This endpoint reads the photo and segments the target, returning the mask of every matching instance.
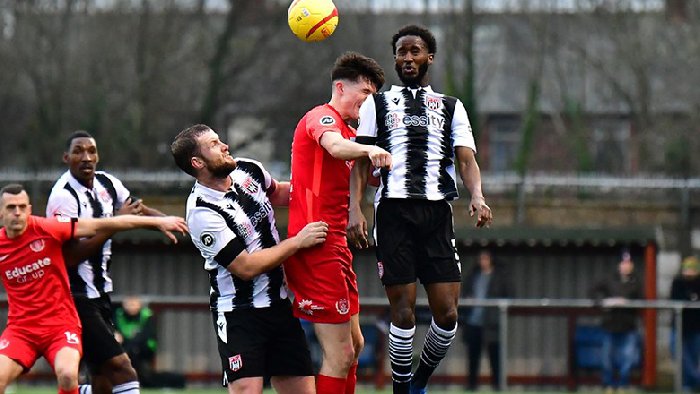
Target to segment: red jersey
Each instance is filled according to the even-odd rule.
[[[309,111],[299,122],[295,131],[292,145],[291,182],[288,231],[290,237],[295,235],[308,223],[316,221],[325,221],[329,226],[328,238],[345,239],[348,216],[350,172],[353,162],[335,159],[320,145],[320,139],[325,132],[339,132],[346,140],[355,137],[356,131],[345,122],[334,108],[327,103]]]
[[[18,324],[24,327],[39,326],[69,325],[73,323],[76,327],[80,327],[79,319],[72,299],[67,272],[62,253],[62,244],[73,237],[73,223],[33,216],[29,216],[26,231],[18,237],[9,240],[5,228],[0,229],[0,268],[3,284],[6,290],[9,304],[8,325]]]

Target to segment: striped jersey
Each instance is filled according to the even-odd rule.
[[[356,142],[366,144],[375,144],[391,153],[393,166],[391,170],[382,169],[380,173],[381,183],[374,199],[393,198],[436,200],[453,200],[458,197],[455,168],[454,152],[455,146],[466,146],[477,152],[470,123],[463,103],[457,98],[434,92],[430,86],[415,89],[399,86],[392,86],[390,90],[369,96],[360,109],[360,123],[358,128]]]
[[[279,266],[250,280],[244,280],[232,274],[227,268],[238,255],[244,250],[250,253],[277,245],[279,241],[272,205],[268,197],[275,189],[276,183],[260,163],[249,159],[236,158],[237,168],[229,175],[233,182],[231,188],[225,192],[212,189],[196,182],[187,201],[187,209],[186,218],[192,240],[204,259],[204,269],[209,273],[210,287],[210,309],[219,312],[228,312],[236,309],[269,307],[276,301],[287,298],[287,292],[282,268]]]
[[[92,190],[83,185],[67,171],[57,180],[52,189],[47,204],[46,217],[81,218],[100,218],[113,216],[121,207],[130,196],[129,190],[115,177],[103,171],[96,171]],[[113,285],[109,270],[111,255],[111,240],[107,240],[104,244],[101,252],[94,255],[87,260],[68,270],[71,287],[72,295],[81,295],[93,299],[113,291]]]

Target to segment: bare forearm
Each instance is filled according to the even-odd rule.
[[[97,253],[101,251],[105,242],[112,237],[113,232],[105,231],[101,231],[92,237],[76,240],[64,244],[63,251],[64,258],[67,266],[72,267],[86,260]]]
[[[480,170],[477,163],[474,161],[469,164],[460,164],[460,175],[462,179],[463,185],[469,190],[471,197],[483,198],[483,194],[481,186],[481,179]]]
[[[342,160],[355,160],[363,157],[367,157],[369,150],[368,146],[366,145],[359,144],[355,142],[341,138],[337,138],[328,146],[327,150],[334,158]]]
[[[99,231],[104,231],[113,233],[137,228],[144,228],[153,227],[154,225],[153,219],[149,217],[133,215],[121,215],[115,217],[98,219],[84,218],[79,219],[76,226],[75,235],[78,237],[90,237],[95,236]]]
[[[350,175],[350,190],[349,209],[355,209],[360,208],[362,199],[365,193],[368,173],[369,169],[369,160],[365,158],[361,158],[356,160]]]
[[[145,216],[166,216],[165,214],[158,210],[145,205],[143,205],[142,208],[142,214]]]
[[[283,263],[288,258],[299,250],[299,243],[295,236],[281,242],[274,247],[261,249],[251,254],[244,252],[235,259],[228,267],[229,271],[240,278],[246,280],[250,280],[254,277],[275,268]]]
[[[288,206],[289,204],[290,186],[290,182],[278,182],[274,192],[269,196],[270,203],[274,206]]]

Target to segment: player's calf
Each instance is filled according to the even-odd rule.
[[[133,367],[129,358],[126,353],[123,353],[110,359],[105,363],[101,369],[103,375],[107,377],[110,382],[113,386],[135,381],[138,382],[138,376],[136,371]]]

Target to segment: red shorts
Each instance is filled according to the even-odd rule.
[[[352,268],[352,255],[347,245],[329,244],[327,240],[322,246],[302,250],[290,257],[284,265],[284,270],[288,285],[294,296],[294,306],[293,311],[295,316],[315,323],[322,323],[337,324],[349,321],[350,317],[359,313],[359,299],[357,285],[357,278]]]
[[[52,368],[54,367],[54,362],[57,352],[65,347],[74,348],[82,355],[81,334],[81,328],[74,325],[41,327],[33,327],[30,329],[21,328],[16,325],[10,325],[5,329],[0,337],[0,353],[17,362],[27,370],[31,369],[37,359],[42,356],[48,361]]]

